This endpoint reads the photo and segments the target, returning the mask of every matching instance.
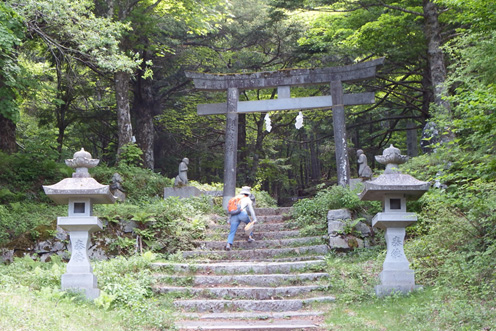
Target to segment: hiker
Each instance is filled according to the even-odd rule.
[[[228,220],[228,224],[230,224],[230,232],[228,236],[227,243],[225,248],[228,252],[230,250],[234,240],[235,234],[240,223],[242,222],[247,224],[250,223],[250,215],[253,223],[257,222],[257,221],[253,206],[254,196],[250,193],[251,188],[247,186],[243,186],[238,197],[240,198],[240,207],[241,211],[237,214],[231,215]],[[252,236],[254,232],[250,232],[247,241],[250,243],[254,241]]]

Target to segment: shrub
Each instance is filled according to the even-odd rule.
[[[51,237],[55,228],[56,217],[67,213],[67,206],[52,206],[43,203],[21,202],[14,202],[7,205],[0,205],[0,246],[3,246],[12,241],[17,240],[11,244],[17,245],[17,248],[32,244],[35,239]]]
[[[330,209],[337,209],[346,208],[355,213],[355,214],[366,213],[374,214],[380,210],[380,202],[375,202],[361,201],[356,193],[347,188],[340,186],[333,186],[319,191],[314,198],[304,199],[297,202],[293,207],[293,217],[300,226],[312,226],[317,234],[327,233],[327,214]]]
[[[206,215],[219,211],[217,207],[213,206],[208,196],[203,196],[185,199],[171,197],[165,200],[161,199],[156,199],[135,204],[128,203],[109,205],[100,205],[96,207],[96,211],[100,218],[109,222],[110,228],[119,223],[132,221],[136,222],[137,227],[134,231],[136,235],[140,235],[144,248],[167,254],[172,254],[178,251],[192,248],[192,241],[203,237],[206,226],[207,219]],[[133,249],[135,240],[130,240],[120,236],[113,246],[122,252],[130,253]]]
[[[91,169],[90,171],[95,180],[103,184],[111,184],[113,173],[119,173],[123,180],[122,185],[127,195],[126,199],[132,202],[138,202],[142,200],[147,200],[163,196],[163,191],[164,187],[168,187],[173,184],[173,180],[162,176],[148,169],[144,169],[133,165],[128,165],[123,163],[116,167],[108,167],[103,164]]]
[[[70,175],[73,171],[64,164],[48,159],[43,155],[20,152],[10,155],[0,152],[0,203],[18,202],[27,200],[34,201],[43,201],[47,202],[50,200],[43,194],[42,185],[48,185],[53,184]]]

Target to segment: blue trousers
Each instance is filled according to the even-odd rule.
[[[246,211],[242,210],[240,214],[230,216],[230,232],[228,236],[227,242],[230,244],[233,244],[234,238],[238,227],[241,222],[248,224],[250,221],[250,219]],[[251,237],[252,233],[250,233]]]

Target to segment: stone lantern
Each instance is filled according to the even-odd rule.
[[[394,292],[407,293],[420,287],[415,284],[414,271],[409,268],[409,262],[404,253],[405,228],[418,220],[415,213],[406,212],[406,200],[416,200],[429,189],[429,183],[418,180],[407,174],[402,174],[397,166],[407,161],[408,157],[400,154],[399,150],[392,145],[384,150],[383,154],[375,157],[379,163],[386,165],[385,172],[373,180],[364,182],[364,189],[360,196],[360,200],[375,200],[382,201],[383,211],[377,214],[372,221],[372,226],[385,230],[385,235],[387,247],[387,254],[380,277],[381,284],[375,287],[376,296],[388,295]]]
[[[67,266],[67,271],[61,278],[61,290],[71,290],[82,291],[88,299],[98,298],[100,292],[97,286],[97,280],[92,271],[87,252],[90,244],[90,234],[103,228],[100,220],[93,215],[93,205],[114,203],[115,199],[110,191],[109,186],[100,184],[89,174],[88,169],[96,166],[100,160],[91,158],[91,154],[83,150],[75,153],[72,159],[66,159],[66,164],[76,170],[71,178],[67,178],[51,186],[43,186],[46,195],[59,204],[68,204],[68,217],[57,217],[57,225],[69,233],[72,253]]]

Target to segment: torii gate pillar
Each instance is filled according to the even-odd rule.
[[[376,102],[374,93],[343,94],[343,82],[350,83],[375,77],[376,67],[383,64],[384,58],[374,60],[348,66],[310,69],[297,69],[268,72],[259,72],[248,74],[215,74],[186,72],[186,76],[193,79],[196,88],[200,90],[213,91],[227,91],[227,103],[205,104],[198,105],[198,115],[227,114],[225,141],[223,205],[226,209],[228,200],[235,195],[237,158],[238,130],[238,113],[265,112],[283,110],[298,110],[327,108],[332,107],[333,114],[334,137],[336,149],[337,176],[339,185],[345,186],[349,185],[350,175],[350,168],[347,149],[344,105],[351,105],[372,104]],[[290,98],[290,86],[314,85],[330,83],[331,96],[325,96]],[[249,101],[239,102],[239,91],[249,89],[261,89],[263,88],[278,88],[278,99]]]
[[[338,80],[331,82],[331,88],[333,119],[333,126],[335,146],[335,151],[337,170],[337,174],[338,184],[342,186],[349,186],[350,174],[350,167],[348,154],[345,115],[343,97],[343,91],[342,82]]]
[[[239,92],[238,88],[227,88],[227,118],[226,123],[225,146],[224,171],[223,207],[227,209],[227,202],[229,198],[235,196],[236,179],[238,134],[238,112],[237,114],[239,96]]]

